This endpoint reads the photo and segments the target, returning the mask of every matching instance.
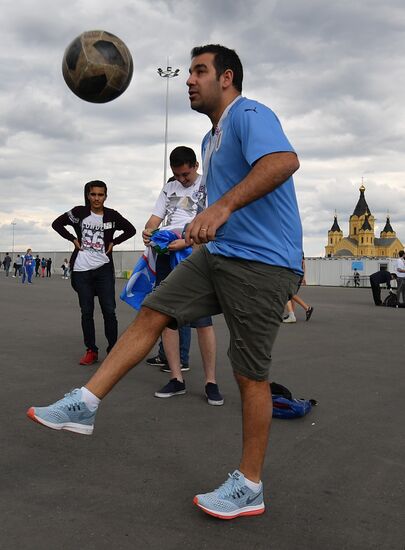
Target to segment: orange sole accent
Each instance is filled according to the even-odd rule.
[[[193,502],[195,504],[204,512],[214,517],[225,520],[236,519],[234,518],[245,516],[251,516],[260,515],[264,513],[265,512],[265,508],[261,509],[263,510],[250,511],[239,513],[236,514],[231,516],[226,516],[215,513],[204,508],[198,503],[198,501],[197,497],[194,497]]]
[[[26,414],[28,418],[29,418],[35,422],[40,423],[35,416],[34,411],[34,407],[30,407],[27,412]]]

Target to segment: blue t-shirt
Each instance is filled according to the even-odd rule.
[[[232,213],[227,222],[218,229],[215,240],[207,244],[210,253],[250,260],[288,268],[302,275],[302,230],[292,176],[274,191]],[[231,108],[227,116],[222,122],[220,134],[212,138],[217,140],[210,160],[206,183],[209,206],[215,202],[236,185],[250,172],[254,163],[265,155],[277,152],[290,152],[294,151],[284,133],[277,117],[270,109],[256,101],[241,97]],[[211,131],[203,138],[202,149],[203,159],[209,143]]]

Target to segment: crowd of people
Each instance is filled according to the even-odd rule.
[[[37,254],[34,258],[31,247],[23,254],[17,254],[12,256],[7,252],[2,261],[0,258],[0,268],[3,267],[6,277],[8,277],[12,267],[13,273],[10,277],[20,279],[21,277],[21,282],[31,284],[33,278],[51,278],[53,271],[52,265],[53,263],[52,258],[41,257]],[[63,274],[62,278],[69,279],[69,263],[66,258],[61,268]]]

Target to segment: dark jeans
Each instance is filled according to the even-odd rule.
[[[371,287],[374,301],[375,305],[377,305],[378,306],[382,304],[381,295],[381,290],[380,285],[370,280]]]
[[[104,329],[108,344],[107,351],[108,353],[117,341],[118,325],[115,313],[116,304],[115,299],[115,276],[111,264],[105,264],[97,269],[83,272],[73,271],[71,275],[71,285],[78,294],[81,311],[81,319],[84,341],[86,348],[97,352],[98,349],[95,343],[94,308],[94,297],[98,296],[99,303],[101,308],[104,320]]]
[[[189,354],[191,339],[191,330],[190,326],[183,326],[178,328],[179,335],[180,359],[182,365],[189,365]],[[169,275],[172,270],[170,263],[170,257],[167,253],[163,255],[158,255],[156,262],[156,287]],[[158,354],[161,360],[165,361],[167,360],[162,340],[160,340],[158,351]]]
[[[180,361],[182,365],[189,365],[189,354],[191,339],[191,327],[186,325],[178,328],[180,344]],[[166,355],[164,349],[161,339],[159,343],[158,353],[160,360],[167,361]]]

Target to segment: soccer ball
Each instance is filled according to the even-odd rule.
[[[84,32],[73,40],[66,49],[63,57],[62,68],[64,80],[73,93],[83,100],[94,103],[105,103],[113,100],[120,96],[127,88],[130,83],[133,72],[133,62],[130,52],[125,44],[116,36],[108,32],[100,30]]]

